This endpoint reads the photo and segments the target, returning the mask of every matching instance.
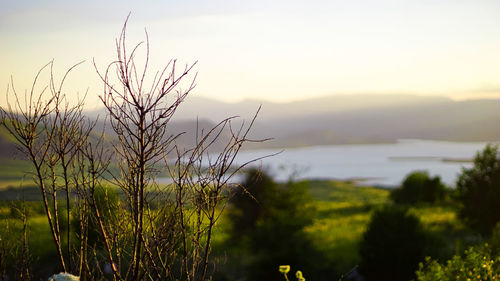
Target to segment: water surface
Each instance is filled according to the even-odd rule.
[[[412,171],[421,170],[428,171],[431,176],[438,175],[448,186],[454,186],[458,175],[463,167],[470,168],[473,164],[467,160],[473,159],[477,152],[485,148],[486,142],[459,142],[416,140],[400,140],[392,144],[346,145],[319,146],[291,149],[287,149],[278,155],[264,159],[253,165],[267,168],[278,181],[285,181],[291,177],[295,179],[339,179],[343,180],[358,179],[363,179],[365,184],[387,186],[398,186],[406,175]],[[277,150],[254,150],[250,151],[243,151],[239,154],[237,159],[239,163],[258,157],[277,152]]]

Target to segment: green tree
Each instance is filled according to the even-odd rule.
[[[432,251],[437,249],[435,241],[425,232],[419,219],[414,215],[408,213],[406,209],[388,206],[379,210],[374,213],[360,245],[360,254],[361,258],[360,271],[369,280],[409,280],[414,278],[414,273],[418,268],[419,262],[423,261],[426,255],[433,254]]]
[[[313,212],[308,206],[309,197],[307,188],[304,184],[296,183],[278,184],[267,174],[259,170],[251,169],[242,185],[243,189],[235,195],[231,202],[232,206],[230,214],[233,227],[232,242],[236,243],[234,247],[240,248],[247,260],[238,266],[245,268],[240,271],[241,276],[234,276],[232,280],[243,276],[249,280],[279,280],[283,277],[276,269],[279,264],[288,264],[295,268],[299,268],[313,280],[321,280],[328,276],[332,276],[333,272],[328,272],[329,267],[323,254],[314,247],[304,228],[312,222]]]
[[[468,225],[477,230],[484,235],[489,235],[496,223],[500,221],[500,159],[498,156],[498,146],[487,145],[482,152],[478,153],[474,160],[474,166],[469,169],[463,169],[457,183],[458,200],[460,201],[459,215]]]
[[[435,203],[444,200],[446,193],[446,189],[439,176],[431,178],[427,171],[416,171],[407,175],[400,188],[395,189],[391,192],[390,197],[395,203],[402,204],[413,204],[421,202]]]
[[[233,207],[229,216],[232,222],[232,238],[238,240],[251,229],[255,228],[258,219],[267,215],[265,213],[270,211],[274,202],[276,199],[278,186],[268,174],[257,169],[252,168],[248,171],[240,189],[236,192],[235,196],[230,200]]]

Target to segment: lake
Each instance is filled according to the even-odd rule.
[[[377,185],[381,186],[394,187],[399,185],[408,173],[418,170],[427,170],[431,176],[439,175],[446,185],[454,187],[457,177],[463,167],[468,168],[472,167],[471,160],[475,157],[476,153],[485,147],[486,142],[459,142],[416,140],[400,140],[395,143],[389,144],[343,145],[321,146],[287,149],[277,155],[264,159],[253,164],[255,166],[261,166],[266,169],[279,181],[285,181],[290,178],[297,179],[321,179],[360,180],[359,184]],[[237,158],[238,164],[248,160],[278,152],[278,150],[250,150],[240,152]]]

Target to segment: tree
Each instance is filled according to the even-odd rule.
[[[402,204],[414,204],[420,202],[435,203],[443,200],[446,194],[446,187],[442,183],[440,177],[438,176],[431,178],[427,171],[416,171],[409,174],[405,179],[400,187],[391,191],[390,197],[395,203]]]
[[[500,220],[500,159],[498,155],[498,146],[487,145],[482,152],[477,153],[474,162],[474,166],[469,169],[463,168],[458,180],[457,185],[458,199],[461,203],[459,211],[459,215],[468,225],[477,230],[484,235],[489,235],[494,227]]]
[[[233,240],[238,240],[252,229],[256,227],[258,220],[267,215],[266,213],[270,212],[277,199],[278,185],[267,173],[255,168],[251,168],[247,172],[245,179],[235,194],[231,199],[232,210],[229,214],[232,224],[232,230],[231,234]]]
[[[300,183],[289,183],[283,184],[277,183],[265,172],[255,169],[249,169],[241,188],[231,200],[231,209],[229,213],[232,224],[232,248],[239,248],[247,253],[248,259],[241,266],[243,275],[250,280],[277,280],[281,278],[280,273],[276,270],[276,266],[282,264],[288,264],[295,268],[300,268],[310,279],[321,280],[326,276],[333,275],[323,254],[316,249],[304,229],[308,225],[312,223],[313,211],[307,205],[309,198],[307,187]],[[241,276],[231,276],[230,281],[241,277]]]
[[[414,277],[414,273],[418,268],[418,264],[433,250],[428,247],[429,243],[429,236],[426,234],[420,221],[415,215],[409,214],[405,209],[388,206],[384,208],[376,211],[373,215],[361,242],[360,247],[360,254],[361,258],[360,271],[369,280],[410,280]]]

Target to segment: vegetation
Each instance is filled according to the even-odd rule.
[[[227,118],[207,131],[199,130],[193,147],[181,147],[176,144],[177,135],[171,135],[166,129],[178,107],[194,87],[194,77],[181,89],[195,64],[190,65],[179,71],[175,59],[149,79],[149,43],[146,39],[144,65],[135,63],[142,44],[138,44],[128,53],[125,24],[116,45],[117,59],[99,73],[104,86],[104,92],[100,97],[107,111],[107,122],[113,133],[106,135],[97,132],[96,121],[87,119],[82,113],[83,100],[72,102],[66,94],[64,87],[67,76],[76,65],[68,70],[58,84],[55,79],[52,62],[43,67],[35,78],[32,88],[23,100],[13,87],[9,107],[0,109],[0,122],[16,142],[29,163],[45,219],[43,232],[50,235],[50,242],[44,239],[43,254],[36,257],[50,258],[51,264],[36,273],[32,271],[31,246],[28,238],[29,212],[23,207],[19,215],[13,216],[22,223],[8,220],[2,221],[5,230],[9,226],[15,227],[17,231],[1,233],[0,240],[6,239],[21,240],[21,244],[14,247],[6,243],[0,244],[0,279],[16,277],[26,281],[35,276],[45,278],[56,272],[66,272],[79,276],[84,280],[208,280],[213,273],[210,264],[214,228],[235,185],[230,184],[231,177],[247,164],[233,165],[234,159],[245,142],[256,117],[247,125],[235,126],[232,118]],[[158,185],[155,180],[161,171],[168,173],[172,181],[171,185]],[[46,85],[39,86],[42,75],[47,70],[50,78]],[[216,143],[222,145],[215,155],[212,146]],[[19,268],[8,273],[7,268]]]
[[[302,235],[310,241],[312,249],[317,255],[310,255],[310,261],[329,269],[326,273],[315,267],[315,273],[293,264],[293,268],[301,269],[307,280],[320,280],[337,280],[361,263],[359,248],[373,212],[389,203],[389,190],[369,187],[358,187],[354,183],[325,180],[313,180],[293,183],[298,191],[309,193],[309,199],[298,198],[301,208],[311,209],[312,223],[303,226]],[[452,253],[460,254],[468,247],[482,242],[483,240],[465,227],[456,215],[456,207],[451,203],[438,203],[433,205],[423,205],[409,206],[408,213],[418,217],[425,232],[434,237],[446,237],[446,245],[432,239],[435,248],[443,247],[442,252],[434,253],[431,260],[442,261],[451,258]],[[214,280],[233,280],[237,277],[246,276],[248,267],[258,255],[251,254],[249,240],[247,235],[238,236],[233,233],[233,215],[238,213],[236,208],[231,207],[224,212],[216,224],[213,234],[213,244],[212,259],[216,267]],[[28,214],[28,229],[27,238],[30,248],[32,275],[47,277],[54,273],[54,260],[58,260],[54,254],[50,233],[39,197],[34,197],[24,203]],[[4,242],[19,253],[22,246],[22,222],[17,215],[11,215],[13,207],[10,200],[0,201],[0,231]],[[289,183],[277,183],[273,182],[277,190],[288,190]],[[275,264],[271,265],[269,270],[275,270],[279,264],[285,264],[286,260],[280,260]],[[242,196],[258,206],[263,203],[248,196]],[[120,190],[113,187],[119,199],[124,198]],[[17,191],[19,195],[23,189],[10,188],[8,194]],[[299,255],[307,255],[308,251],[301,251]],[[15,204],[18,208],[24,204],[20,202]],[[262,180],[266,173],[259,173]],[[98,198],[106,192],[98,192]],[[0,192],[7,192],[7,189],[0,189]],[[269,201],[268,205],[273,205],[273,201]],[[7,259],[13,262],[19,259]],[[282,250],[275,247],[276,252]],[[489,245],[495,244],[490,240]],[[76,221],[72,225],[79,225]],[[52,266],[52,270],[45,270]],[[16,268],[8,266],[8,269]],[[91,239],[89,234],[89,245]]]
[[[286,281],[289,281],[288,277],[287,273],[288,274],[290,270],[290,266],[288,265],[280,265],[279,268],[279,272],[282,273]],[[302,273],[302,271],[298,270],[300,271],[296,271],[295,277],[296,277],[298,281],[305,281],[305,279]]]
[[[416,171],[409,174],[402,183],[401,187],[394,189],[391,193],[391,198],[395,203],[402,204],[412,204],[424,202],[427,203],[434,203],[442,201],[445,197],[446,193],[446,189],[439,176],[431,178],[427,171]]]
[[[15,92],[14,108],[1,109],[1,122],[24,153],[24,159],[4,161],[0,183],[0,248],[0,279],[44,279],[56,272],[65,271],[79,276],[84,280],[264,280],[277,280],[291,268],[275,269],[278,264],[288,264],[304,271],[309,280],[329,280],[357,270],[370,280],[408,280],[417,276],[420,280],[443,280],[475,278],[498,279],[500,243],[500,223],[500,164],[496,147],[488,146],[476,157],[473,168],[463,170],[457,185],[457,202],[443,201],[447,191],[438,177],[430,178],[427,172],[418,171],[408,175],[400,188],[391,192],[383,189],[356,186],[351,182],[320,180],[278,183],[262,170],[250,169],[240,186],[232,183],[230,178],[249,164],[233,165],[234,159],[244,143],[255,119],[246,127],[235,128],[230,117],[207,131],[199,131],[193,148],[177,146],[176,135],[169,135],[166,129],[178,106],[192,89],[194,80],[189,81],[186,91],[175,91],[194,66],[188,66],[177,76],[175,62],[160,72],[147,92],[143,86],[147,72],[147,65],[139,71],[134,61],[139,45],[127,56],[124,28],[117,44],[118,59],[100,73],[106,91],[101,98],[107,110],[112,136],[96,133],[96,122],[84,119],[81,100],[72,106],[62,90],[66,76],[57,85],[51,71],[48,95],[37,91],[36,80],[24,105]],[[156,184],[155,177],[167,172],[172,184]],[[15,187],[29,172],[35,183]],[[296,272],[297,279],[304,280],[302,273]],[[115,69],[117,76],[113,78],[109,69]],[[215,153],[214,143],[223,149]],[[389,198],[399,205],[390,205]],[[491,237],[486,246],[484,237]]]
[[[489,235],[495,226],[500,220],[500,159],[497,146],[487,145],[483,151],[477,154],[474,160],[474,166],[469,169],[464,169],[457,182],[458,200],[461,203],[459,213],[466,223],[484,235]]]
[[[428,256],[425,261],[419,264],[419,269],[416,273],[419,281],[442,280],[494,280],[500,280],[500,223],[498,223],[494,229],[492,235],[487,243],[479,244],[471,247],[462,254],[457,254],[450,259],[444,262],[440,262]]]
[[[339,278],[353,269],[360,262],[359,251],[359,244],[370,218],[372,211],[388,202],[388,190],[368,187],[361,187],[357,186],[352,182],[344,182],[325,180],[317,180],[307,182],[311,196],[315,199],[312,203],[316,211],[316,217],[313,223],[306,228],[306,233],[311,237],[316,248],[322,250],[328,261],[332,264],[334,271]]]
[[[425,262],[420,264],[419,269],[416,273],[418,280],[423,281],[431,281],[435,280],[446,281],[457,280],[461,281],[476,280],[500,280],[500,256],[492,251],[488,244],[472,247],[464,252],[464,256],[457,255],[444,263],[441,263],[428,257]]]
[[[314,215],[306,186],[302,184],[291,183],[283,184],[277,184],[267,175],[261,171],[255,169],[251,169],[243,183],[242,188],[231,200],[232,209],[229,215],[232,225],[232,246],[239,248],[248,259],[245,263],[240,265],[245,273],[242,277],[246,277],[250,280],[276,280],[281,278],[275,268],[276,264],[285,263],[308,272],[311,279],[318,279],[329,271],[332,276],[332,272],[321,252],[316,249],[304,229],[313,222]]]
[[[429,255],[434,255],[433,251],[440,248],[435,243],[431,242],[431,237],[425,230],[418,217],[410,213],[405,209],[388,206],[379,210],[374,213],[361,242],[360,249],[361,260],[360,267],[360,272],[370,280],[408,280],[412,279],[420,261]]]

